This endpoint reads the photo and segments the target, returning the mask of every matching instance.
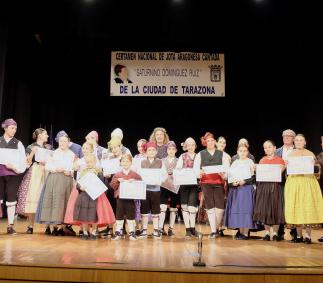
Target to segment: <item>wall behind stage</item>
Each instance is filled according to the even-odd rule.
[[[252,153],[261,158],[263,141],[270,138],[280,145],[282,131],[288,127],[303,133],[308,137],[308,148],[318,153],[320,149],[320,137],[323,132],[322,95],[321,81],[323,58],[320,45],[305,32],[301,35],[299,29],[292,31],[280,22],[274,27],[264,24],[263,16],[258,18],[259,30],[250,22],[241,21],[240,27],[225,20],[228,15],[242,17],[238,9],[225,11],[218,21],[222,23],[222,29],[213,29],[212,12],[197,6],[187,12],[165,9],[149,14],[136,8],[135,2],[122,13],[126,21],[117,22],[110,9],[120,4],[112,2],[112,7],[88,6],[82,8],[79,1],[60,1],[41,10],[21,7],[14,18],[10,20],[6,72],[6,83],[2,119],[11,116],[19,122],[18,136],[26,145],[30,143],[32,130],[40,126],[49,128],[52,124],[54,133],[62,129],[66,130],[75,142],[82,143],[86,134],[94,129],[100,133],[100,145],[106,146],[110,133],[116,126],[124,129],[124,144],[135,152],[135,143],[140,138],[147,138],[154,127],[163,125],[178,145],[188,136],[192,136],[197,140],[206,131],[212,131],[216,136],[223,135],[228,139],[228,153],[234,154],[238,138],[245,137],[250,141]],[[226,98],[201,98],[109,97],[110,50],[216,52],[225,54]],[[134,19],[140,28],[155,20],[156,33],[152,34],[146,31],[132,33],[129,25]],[[74,3],[73,7],[61,7],[65,2]],[[195,20],[193,13],[204,15]],[[121,30],[128,30],[126,38]],[[209,37],[214,32],[216,36]]]

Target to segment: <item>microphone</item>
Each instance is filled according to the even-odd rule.
[[[203,235],[202,233],[198,233],[198,261],[194,261],[193,264],[193,266],[201,267],[205,267],[206,266],[205,262],[202,262],[202,243]]]

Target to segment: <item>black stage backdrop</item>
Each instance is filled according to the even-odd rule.
[[[154,127],[161,126],[166,128],[171,138],[178,144],[190,135],[198,139],[206,131],[214,132],[215,136],[224,135],[227,139],[229,153],[234,155],[238,139],[245,136],[251,143],[251,152],[259,158],[263,155],[262,144],[265,139],[273,139],[277,144],[281,145],[281,132],[288,127],[306,135],[309,149],[317,153],[320,149],[320,137],[323,132],[322,70],[323,58],[320,37],[323,21],[316,1],[305,2],[260,0],[238,1],[229,0],[217,1],[170,0],[156,1],[116,1],[90,0],[20,1],[12,0],[9,6],[0,9],[7,18],[1,15],[0,38],[0,93],[1,119],[11,116],[17,120],[19,129],[17,135],[26,145],[30,143],[32,130],[40,126],[49,128],[52,124],[54,134],[61,129],[67,131],[75,142],[82,143],[86,134],[91,130],[97,130],[100,135],[100,145],[106,146],[111,130],[118,126],[124,130],[124,144],[135,152],[135,142],[140,138],[147,138]],[[226,98],[161,98],[153,97],[137,98],[133,97],[125,98],[109,97],[110,50],[219,52],[225,53],[226,69]]]

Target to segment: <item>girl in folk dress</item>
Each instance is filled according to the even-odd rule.
[[[26,148],[27,160],[28,165],[31,165],[20,186],[18,192],[18,203],[16,211],[19,214],[27,215],[29,224],[27,228],[27,234],[33,234],[33,230],[35,215],[37,208],[41,192],[46,178],[48,173],[45,169],[45,160],[38,163],[35,159],[36,150],[40,148],[47,149],[51,149],[51,146],[47,144],[48,136],[47,131],[41,128],[37,128],[34,132],[32,136],[35,142],[30,145]]]
[[[249,229],[256,227],[253,220],[254,194],[254,187],[253,185],[255,181],[254,174],[254,162],[248,158],[248,149],[246,145],[240,144],[237,151],[238,157],[232,164],[230,169],[238,168],[239,166],[248,167],[251,172],[251,178],[242,180],[235,181],[229,184],[229,191],[226,209],[225,214],[225,226],[234,229],[239,228],[239,232],[235,237],[235,239],[240,240],[245,240],[249,239],[248,236]]]
[[[285,215],[286,223],[296,226],[297,232],[297,236],[293,238],[292,242],[299,243],[303,242],[306,244],[311,244],[311,226],[323,223],[323,204],[322,195],[319,184],[314,174],[302,174],[298,175],[289,175],[286,180],[284,192],[285,196]],[[305,148],[306,144],[306,140],[304,136],[300,134],[297,134],[294,141],[295,148],[287,157],[286,163],[288,166],[289,159],[295,157],[304,157],[306,156],[313,157],[313,165],[314,167],[315,157],[313,153]],[[305,234],[303,239],[302,230],[305,227]]]
[[[115,222],[115,217],[111,206],[109,202],[104,193],[100,195],[97,199],[93,200],[87,193],[85,188],[77,184],[77,189],[79,193],[74,206],[73,215],[73,222],[79,222],[82,227],[83,233],[81,237],[83,239],[89,239],[93,240],[97,239],[97,227],[105,225],[112,224]],[[81,172],[80,177],[81,178],[90,172],[95,174],[101,179],[103,179],[102,169],[97,166],[97,159],[94,154],[88,153],[90,154],[85,155],[84,158],[86,166]]]
[[[63,229],[65,225],[63,225],[67,205],[73,185],[73,164],[75,159],[75,155],[72,151],[68,149],[69,141],[69,136],[61,136],[59,139],[59,148],[55,150],[53,156],[46,164],[45,169],[50,172],[47,178],[42,191],[36,214],[36,222],[55,226],[52,234],[56,236],[60,235],[64,235]],[[58,225],[62,225],[61,229],[58,229]],[[62,164],[63,161],[66,164]]]
[[[122,143],[120,138],[118,137],[112,137],[110,141],[108,143],[108,152],[104,155],[103,159],[116,159],[120,161],[122,156]],[[116,214],[116,199],[114,194],[114,190],[110,187],[110,183],[112,179],[113,175],[104,173],[105,182],[108,186],[109,189],[105,192],[111,205],[113,209],[114,214]],[[104,237],[111,238],[113,235],[113,225],[110,225],[105,229],[99,232]]]
[[[81,173],[86,167],[85,156],[89,154],[94,154],[94,147],[93,143],[85,142],[82,146],[82,150],[81,154],[83,157],[81,158],[76,160],[74,164],[74,170],[77,172],[76,177],[77,182],[80,178]],[[77,188],[76,189],[76,184],[74,184],[68,203],[64,220],[64,223],[67,223],[71,225],[77,225],[80,223],[78,222],[73,220],[74,205],[79,194],[79,192]],[[80,226],[79,232],[79,236],[82,237],[83,236],[83,232],[82,225],[78,225]],[[100,169],[100,164],[98,159],[97,160],[96,167]]]
[[[224,158],[226,158],[227,159],[229,164],[231,164],[231,156],[227,153],[225,152],[226,144],[227,146],[226,139],[222,136],[221,136],[217,138],[216,147],[219,150],[223,152]],[[227,182],[226,180],[224,185],[225,197],[225,201],[227,200],[228,186]],[[219,232],[221,236],[224,236],[223,230],[224,232],[225,228],[223,228],[223,220],[219,227]]]
[[[272,227],[273,231],[273,235],[272,239],[275,241],[279,241],[282,239],[278,234],[279,225],[285,222],[284,216],[283,199],[283,194],[282,190],[281,183],[277,182],[258,182],[257,184],[256,197],[253,218],[254,221],[263,223],[265,226],[265,235],[263,239],[270,242],[270,228]],[[276,147],[272,141],[268,140],[263,145],[266,156],[260,160],[259,164],[275,164],[280,165],[282,172],[285,168],[285,164],[284,160],[280,157],[275,155]]]

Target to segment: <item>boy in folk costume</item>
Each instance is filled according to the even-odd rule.
[[[127,222],[129,230],[129,240],[137,240],[137,237],[135,233],[135,203],[133,199],[119,199],[119,188],[121,183],[127,181],[132,182],[136,180],[141,180],[141,176],[136,173],[130,169],[132,164],[132,156],[129,154],[123,154],[121,158],[121,164],[122,170],[114,175],[110,184],[110,185],[115,191],[115,196],[117,200],[116,209],[116,221],[117,225],[115,233],[111,240],[118,240],[124,236],[124,218],[126,217]]]
[[[17,234],[13,227],[14,225],[14,219],[17,201],[17,194],[21,177],[18,175],[22,173],[26,170],[26,162],[25,149],[22,143],[14,137],[16,133],[17,129],[17,123],[12,119],[7,119],[2,122],[1,126],[4,130],[4,135],[0,137],[0,148],[7,149],[14,149],[18,150],[20,160],[19,164],[8,164],[4,165],[0,164],[0,205],[5,199],[7,208],[8,220],[7,234]]]
[[[183,217],[186,230],[185,238],[189,238],[197,236],[195,228],[196,217],[198,210],[198,185],[181,185],[179,190],[180,194],[180,198]],[[182,145],[184,151],[187,151],[180,156],[177,163],[176,168],[177,169],[189,168],[193,168],[194,162],[196,155],[195,151],[196,149],[196,143],[193,138],[189,137],[185,141]]]
[[[147,238],[148,216],[151,212],[153,220],[153,226],[154,230],[152,235],[154,239],[161,239],[162,235],[159,229],[160,200],[160,185],[147,185],[146,188],[147,189],[146,194],[146,199],[141,201],[142,226],[142,230],[139,236],[141,238]],[[141,169],[161,169],[161,177],[162,181],[166,180],[168,175],[164,166],[161,159],[156,158],[157,152],[157,146],[155,142],[148,142],[145,146],[147,157],[146,159],[142,160],[141,165]]]
[[[173,231],[176,217],[177,207],[180,203],[179,195],[173,192],[176,188],[179,189],[178,186],[174,186],[173,181],[173,171],[175,168],[178,160],[175,155],[177,151],[176,144],[172,141],[167,142],[167,152],[168,156],[162,159],[163,164],[167,170],[168,176],[166,180],[161,184],[161,203],[160,208],[161,210],[159,218],[159,229],[163,235],[167,235],[170,237],[176,236]],[[167,203],[170,198],[170,209],[169,207],[170,212],[169,225],[168,233],[166,234],[164,230],[164,226],[165,218],[167,210]]]
[[[210,240],[220,236],[219,231],[220,225],[221,227],[225,207],[224,194],[224,187],[226,175],[221,173],[206,174],[202,168],[207,166],[211,166],[222,165],[229,166],[228,159],[224,155],[222,151],[216,149],[216,141],[213,134],[208,131],[201,139],[201,144],[207,148],[196,155],[194,162],[194,170],[199,178],[207,211],[209,221],[211,229],[211,232],[209,236]]]
[[[139,161],[134,164],[136,162],[133,162],[132,167],[135,172],[138,170],[141,164],[141,160],[146,158],[146,154],[144,149],[144,145],[148,142],[147,141],[146,139],[139,139],[137,143],[138,155],[137,153],[134,157],[134,161]],[[140,200],[135,200],[135,211],[136,231],[136,235],[138,236],[140,233],[140,228],[139,230],[141,220],[140,207]]]

